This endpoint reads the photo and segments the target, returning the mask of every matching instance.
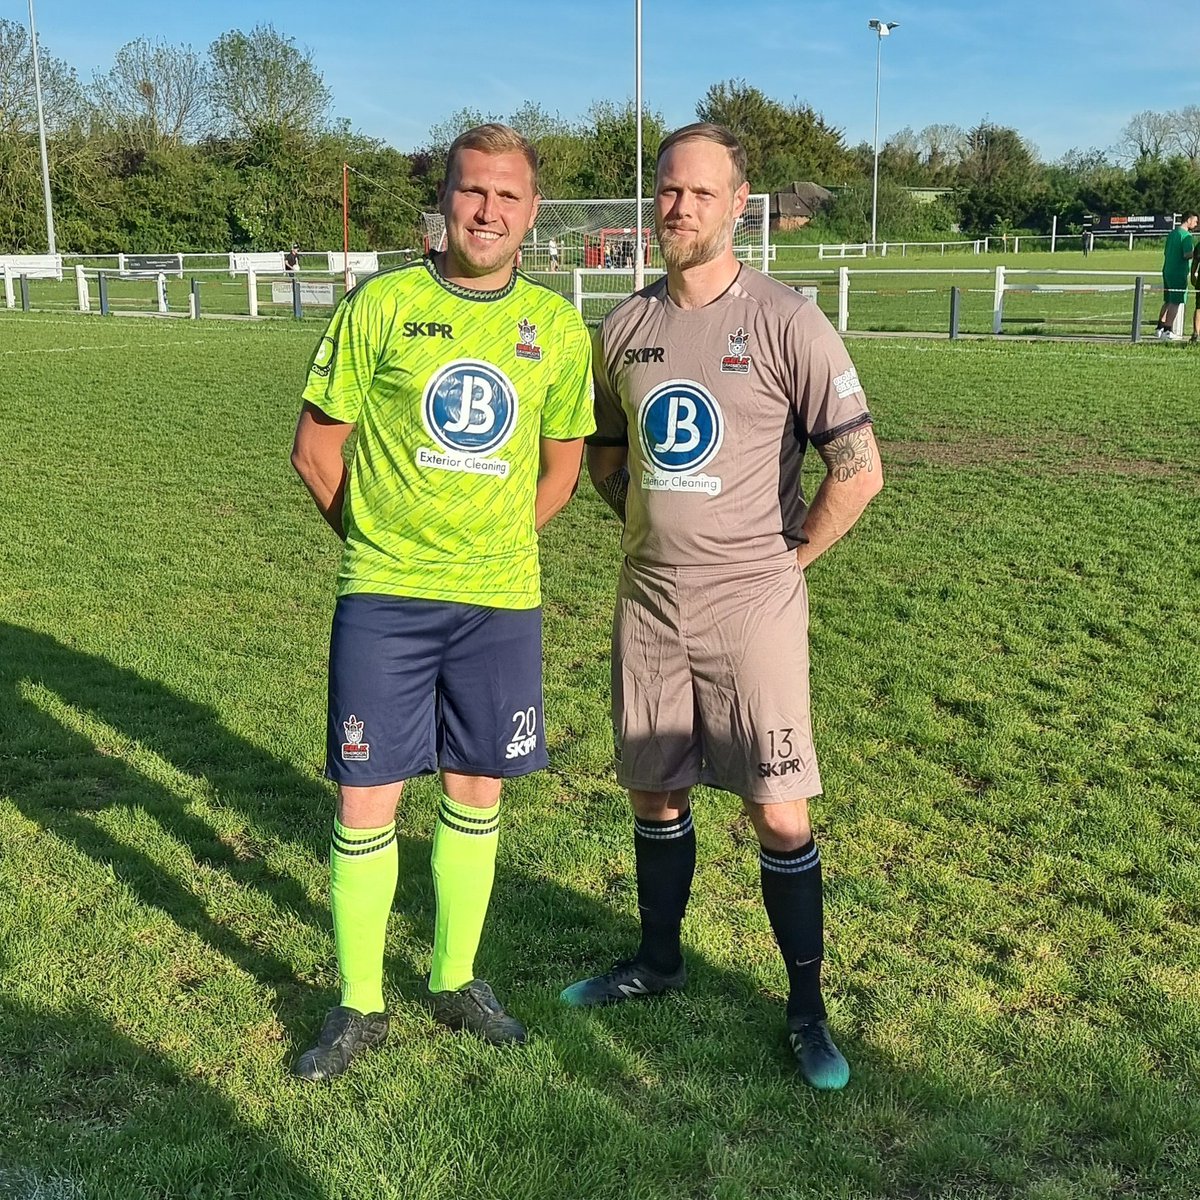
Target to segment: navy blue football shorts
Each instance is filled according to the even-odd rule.
[[[372,594],[351,594],[337,599],[330,644],[326,777],[346,786],[373,786],[400,781],[441,770],[498,778],[521,776],[549,765],[543,729],[541,609],[498,609],[466,604]]]

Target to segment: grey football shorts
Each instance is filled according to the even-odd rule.
[[[808,606],[805,579],[792,553],[758,563],[682,568],[654,566],[625,561],[619,577],[612,642],[612,709],[617,779],[625,788],[665,792],[704,783],[756,802],[778,802],[815,796],[822,790],[811,733],[807,642]]]

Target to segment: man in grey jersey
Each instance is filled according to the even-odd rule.
[[[668,274],[615,308],[597,335],[594,357],[597,433],[588,439],[588,470],[597,489],[624,522],[623,551],[613,630],[612,697],[618,780],[630,790],[642,940],[635,956],[562,992],[566,1003],[588,1007],[667,992],[686,982],[679,934],[696,862],[689,789],[701,782],[739,795],[759,839],[762,897],[789,975],[788,1034],[801,1074],[814,1088],[837,1089],[849,1080],[849,1067],[830,1036],[822,994],[823,914],[820,860],[809,823],[808,800],[821,791],[809,716],[806,567],[848,531],[883,482],[865,396],[842,342],[815,303],[737,261],[731,233],[748,200],[745,153],[728,129],[703,122],[675,131],[658,149],[655,226]],[[807,443],[814,445],[828,471],[809,506],[800,491],[800,466]]]

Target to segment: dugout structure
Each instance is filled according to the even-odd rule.
[[[590,268],[623,269],[632,270],[635,265],[635,255],[637,239],[636,228],[611,228],[583,235],[583,266]],[[653,267],[655,247],[652,229],[643,229],[643,264]],[[562,252],[560,247],[559,258],[561,263]]]
[[[637,200],[625,199],[542,200],[535,224],[521,245],[521,265],[525,271],[550,272],[550,243],[553,239],[557,250],[557,271],[568,273],[576,269],[629,269],[637,238]],[[740,259],[763,271],[769,261],[769,197],[763,193],[749,196],[747,206],[734,228],[734,251]],[[646,266],[661,265],[654,233],[654,199],[644,198],[641,211]],[[440,213],[424,213],[425,251],[445,249],[445,225]]]

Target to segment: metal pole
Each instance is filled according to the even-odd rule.
[[[954,286],[951,288],[950,305],[950,315],[949,338],[956,341],[959,337],[960,287]]]
[[[1135,279],[1133,314],[1132,318],[1131,341],[1136,344],[1141,338],[1141,330],[1145,277],[1140,275]]]
[[[877,224],[879,149],[880,76],[881,72],[881,60],[882,34],[877,31],[877,62],[875,100],[873,191],[872,199],[871,241],[873,247],[876,240]]]
[[[300,281],[297,274],[293,272],[292,280],[293,317],[298,320],[303,318],[303,311],[301,299],[301,294]]]
[[[28,276],[22,273],[19,278],[22,309],[25,313],[31,311]]]
[[[108,290],[108,278],[106,273],[102,271],[98,273],[98,287],[100,311],[102,316],[106,316],[110,315],[109,297]]]
[[[635,0],[635,95],[636,117],[636,245],[634,261],[634,290],[638,291],[644,286],[645,264],[644,258],[642,205],[643,197],[642,167],[643,153],[642,72],[642,0]]]
[[[191,307],[191,316],[194,318],[199,318],[201,311],[200,288],[200,282],[196,277],[192,277],[190,283]]]
[[[1050,252],[1054,254],[1056,247],[1058,218],[1056,214],[1052,216],[1052,226],[1050,240]]]
[[[33,0],[29,0],[29,14],[34,75],[36,106],[38,118],[41,160],[48,246],[50,254],[57,254],[50,184],[45,126],[40,83],[40,72],[36,30],[35,25]]]
[[[350,292],[349,241],[348,214],[348,180],[349,168],[348,164],[343,163],[343,213],[344,287],[344,292]],[[297,271],[299,268],[299,263],[297,263]]]

